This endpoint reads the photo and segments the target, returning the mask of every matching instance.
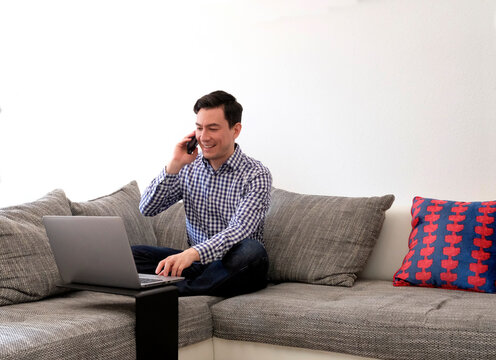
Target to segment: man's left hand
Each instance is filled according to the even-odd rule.
[[[183,270],[191,266],[194,261],[199,261],[200,259],[199,253],[193,248],[189,248],[181,253],[170,256],[159,262],[157,267],[155,273],[159,275],[166,276],[170,273],[171,276],[181,276]]]

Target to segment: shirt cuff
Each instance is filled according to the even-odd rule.
[[[213,261],[212,258],[212,254],[209,243],[201,243],[193,246],[192,247],[199,253],[200,259],[200,263],[205,265]]]
[[[165,181],[169,181],[176,180],[179,175],[180,174],[171,174],[167,173],[167,168],[165,167],[158,176],[157,179],[159,183],[163,183]]]
[[[166,168],[165,166],[157,177],[158,182],[163,182],[165,179],[167,175]]]

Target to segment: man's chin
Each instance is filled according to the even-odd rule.
[[[207,159],[214,157],[215,153],[216,152],[212,149],[214,148],[206,148],[208,149],[202,148],[202,152],[204,157]]]
[[[205,153],[203,150],[202,154],[203,158],[209,161],[214,159],[216,158],[212,155],[214,154]]]

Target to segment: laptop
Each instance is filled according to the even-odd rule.
[[[133,289],[140,289],[169,284],[183,280],[185,277],[179,277],[138,274],[123,221],[120,217],[112,216],[43,216],[43,221],[59,272],[63,281],[71,284],[75,283]]]

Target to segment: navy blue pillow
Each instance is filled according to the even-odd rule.
[[[457,202],[415,197],[412,206],[412,229],[409,239],[409,252],[405,257],[401,267],[395,274],[393,280],[393,286],[421,286],[474,291],[492,293],[496,292],[496,233],[495,229],[496,201],[480,202]]]

